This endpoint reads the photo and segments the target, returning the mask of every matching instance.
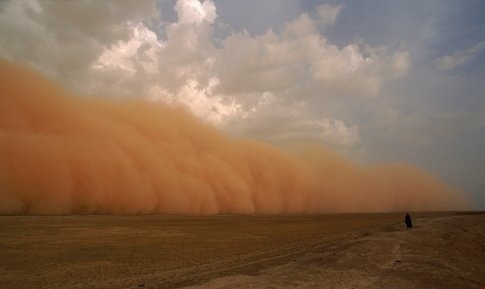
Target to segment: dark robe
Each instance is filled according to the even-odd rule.
[[[412,222],[411,218],[409,214],[406,214],[405,219],[405,223],[407,227],[408,228],[412,228]]]

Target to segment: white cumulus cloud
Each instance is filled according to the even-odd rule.
[[[464,50],[454,52],[454,53],[447,55],[437,59],[436,62],[437,68],[441,70],[450,70],[466,63],[473,59],[475,56],[485,50],[485,41],[480,41],[482,42],[477,43],[471,47]]]
[[[342,9],[342,5],[336,5],[324,4],[317,7],[317,11],[319,16],[319,23],[325,28],[329,26],[334,24],[335,21],[340,13]]]
[[[0,36],[3,40],[0,49],[0,55],[12,59],[24,61],[44,71],[70,89],[85,94],[117,96],[142,97],[153,100],[184,104],[201,117],[239,135],[247,135],[269,140],[289,138],[314,138],[341,148],[359,145],[359,124],[340,114],[328,104],[342,98],[371,99],[378,96],[382,86],[387,80],[407,75],[410,64],[410,54],[404,49],[373,48],[360,43],[352,43],[339,47],[328,40],[319,28],[333,25],[343,7],[325,4],[317,7],[317,16],[313,17],[304,13],[295,19],[286,23],[280,31],[270,29],[259,35],[251,35],[245,31],[232,33],[224,39],[215,40],[214,31],[217,26],[216,5],[210,0],[178,0],[174,7],[178,17],[177,21],[169,23],[162,19],[155,1],[11,1],[6,3],[0,13]],[[157,29],[161,29],[166,37],[160,39]]]

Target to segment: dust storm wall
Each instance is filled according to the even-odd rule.
[[[7,61],[0,60],[0,214],[76,214],[91,213],[114,214],[186,213],[195,214],[236,213],[306,213],[407,210],[440,210],[465,208],[465,202],[461,194],[420,169],[404,164],[385,164],[369,167],[359,166],[326,148],[314,145],[299,145],[298,149],[285,151],[257,141],[231,138],[201,121],[183,109],[141,100],[113,100],[73,96],[36,72]]]

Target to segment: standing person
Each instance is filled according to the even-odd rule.
[[[409,228],[412,228],[412,221],[410,215],[407,213],[406,212],[405,221],[406,226],[409,230]]]

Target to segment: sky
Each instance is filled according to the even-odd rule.
[[[485,82],[485,4],[481,1],[322,1],[272,0],[229,1],[225,0],[125,1],[0,1],[0,57],[34,67],[73,93],[113,99],[132,98],[186,105],[197,117],[233,136],[256,139],[279,146],[294,140],[307,140],[323,144],[358,163],[369,165],[380,163],[405,162],[422,168],[464,192],[469,198],[474,209],[485,209]]]

